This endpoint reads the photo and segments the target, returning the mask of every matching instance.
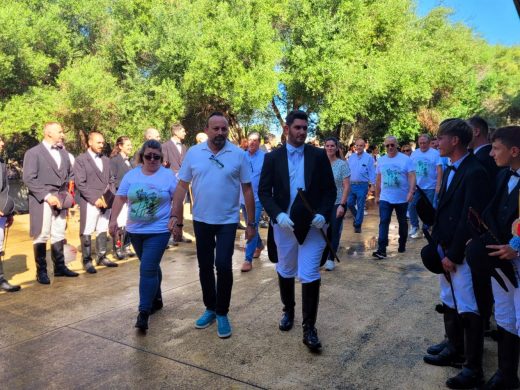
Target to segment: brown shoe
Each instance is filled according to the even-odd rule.
[[[244,261],[241,268],[241,272],[249,272],[252,268],[252,263],[247,261]]]
[[[259,248],[255,249],[253,256],[253,258],[259,258],[261,253],[263,249],[262,248]]]

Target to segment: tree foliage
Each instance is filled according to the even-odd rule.
[[[0,132],[8,137],[20,132],[40,136],[43,123],[56,119],[64,124],[70,145],[78,153],[84,146],[85,135],[92,130],[102,131],[110,143],[123,134],[140,143],[144,128],[155,126],[167,137],[171,122],[181,121],[188,130],[190,139],[203,128],[205,119],[211,111],[220,110],[227,114],[236,140],[253,130],[269,131],[283,123],[283,114],[296,107],[311,113],[318,135],[336,134],[346,141],[355,135],[366,136],[376,142],[389,132],[407,140],[424,131],[434,132],[442,119],[453,116],[466,117],[477,113],[489,118],[494,126],[520,120],[520,47],[490,46],[464,25],[450,23],[450,9],[437,8],[422,18],[415,15],[414,0],[218,0],[4,0],[0,12]]]

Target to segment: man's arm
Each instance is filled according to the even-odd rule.
[[[437,165],[436,169],[437,173],[437,179],[435,188],[435,192],[437,195],[440,191],[441,186],[442,182],[442,176],[443,174],[442,167],[441,165]]]
[[[274,200],[273,194],[274,180],[274,167],[273,152],[269,153],[271,154],[266,154],[262,168],[258,191],[258,195],[261,203],[264,208],[271,219],[275,221],[277,216],[284,211],[278,206]]]
[[[183,216],[184,207],[183,206],[185,197],[189,187],[189,183],[179,179],[172,203],[171,214],[168,226],[169,230],[173,233],[174,239],[175,241],[179,242],[182,240]]]
[[[38,179],[38,158],[36,155],[32,155],[31,150],[25,153],[23,165],[23,181],[31,193],[39,202],[43,202],[49,194],[45,187]]]
[[[407,197],[407,202],[410,202],[412,199],[414,195],[415,189],[416,176],[414,171],[410,171],[412,172],[408,172],[408,179],[409,191]]]
[[[112,206],[109,224],[109,232],[112,237],[116,237],[117,231],[117,220],[120,213],[122,209],[124,204],[128,201],[126,196],[116,195]]]
[[[253,191],[251,183],[243,183],[242,186],[247,215],[255,217],[255,203]],[[255,236],[257,227],[258,221],[252,221],[252,218],[249,218],[248,223],[246,230],[246,239],[249,240]],[[255,223],[252,227],[251,223]]]
[[[375,199],[376,203],[379,203],[381,190],[381,173],[378,173],[376,177],[375,188]]]

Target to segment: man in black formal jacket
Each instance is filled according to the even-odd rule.
[[[471,272],[465,258],[465,248],[471,234],[468,224],[468,214],[470,207],[480,213],[487,204],[491,196],[487,173],[475,156],[466,150],[473,136],[468,123],[460,119],[447,119],[440,124],[438,134],[440,155],[450,158],[451,163],[444,173],[439,196],[439,201],[432,233],[432,237],[440,256],[443,270],[451,276],[456,302],[453,301],[450,287],[445,276],[440,274],[441,297],[444,307],[444,320],[446,333],[448,340],[443,349],[435,355],[429,354],[423,358],[426,363],[442,366],[456,365],[461,363],[465,356],[465,361],[462,371],[456,376],[449,379],[445,384],[450,388],[472,388],[480,384],[482,380],[483,322],[475,294]]]
[[[489,230],[469,243],[467,253],[467,258],[471,268],[481,274],[487,271],[493,275],[492,284],[493,295],[495,302],[495,314],[498,332],[498,370],[486,385],[486,389],[515,389],[520,387],[518,372],[520,345],[520,290],[518,286],[518,273],[514,271],[519,269],[520,263],[518,248],[514,249],[509,244],[512,237],[512,224],[518,217],[518,205],[520,182],[520,126],[510,126],[497,129],[492,138],[492,149],[491,154],[499,167],[504,167],[508,169],[501,169],[497,177],[497,190],[491,202],[483,213],[482,218]],[[487,249],[483,246],[487,244]]]
[[[287,117],[284,132],[287,138],[287,144],[266,155],[261,174],[258,193],[261,202],[273,224],[273,233],[277,248],[278,263],[276,267],[278,275],[281,299],[284,306],[282,318],[279,324],[280,330],[287,331],[292,328],[294,320],[295,292],[295,279],[297,275],[302,284],[303,341],[311,351],[319,351],[321,347],[315,326],[317,316],[321,278],[319,268],[325,242],[319,231],[324,228],[335,201],[336,191],[331,167],[324,150],[305,144],[308,126],[308,115],[302,111],[291,111]],[[298,193],[299,187],[303,190],[306,198],[315,214],[306,209]]]
[[[473,153],[480,163],[483,165],[487,172],[492,185],[496,184],[496,178],[499,168],[490,154],[492,148],[489,139],[489,130],[488,123],[482,118],[478,116],[473,116],[467,120],[468,125],[471,127],[473,135],[472,139],[468,147],[473,150]]]

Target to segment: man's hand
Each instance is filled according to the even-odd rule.
[[[251,226],[248,225],[246,229],[245,234],[246,241],[250,241],[256,234],[256,230],[255,227]]]
[[[380,202],[380,197],[379,196],[375,196],[375,200],[376,204],[379,204]]]
[[[311,223],[311,226],[316,228],[319,229],[323,228],[323,227],[325,224],[325,218],[320,214],[316,214],[313,219]]]
[[[441,261],[443,269],[447,272],[455,272],[456,270],[456,264],[452,262],[449,258],[445,257]]]
[[[6,222],[5,227],[8,228],[13,225],[14,219],[13,215],[9,215],[11,216],[8,216]]]
[[[336,214],[336,218],[342,218],[345,214],[345,209],[342,204],[338,205]]]
[[[414,194],[414,192],[409,192],[407,195],[406,202],[408,203],[412,201]]]
[[[59,209],[61,209],[61,203],[58,197],[54,196],[55,195],[51,195],[47,198],[46,202],[52,207],[55,207]]]
[[[518,252],[508,245],[487,245],[486,248],[491,249],[495,249],[495,251],[489,253],[490,256],[494,256],[504,260],[512,260],[518,257]]]
[[[114,238],[115,239],[117,235],[118,229],[117,221],[113,223],[110,223],[108,229],[110,236]]]
[[[97,199],[94,205],[98,208],[103,208],[105,204],[104,203],[102,199]]]
[[[294,223],[290,218],[288,214],[281,212],[276,218],[276,220],[278,224],[281,228],[284,228],[293,230]]]
[[[181,226],[177,226],[174,222],[174,225],[170,231],[172,232],[173,238],[175,242],[181,242],[182,240],[183,233],[183,229]]]

